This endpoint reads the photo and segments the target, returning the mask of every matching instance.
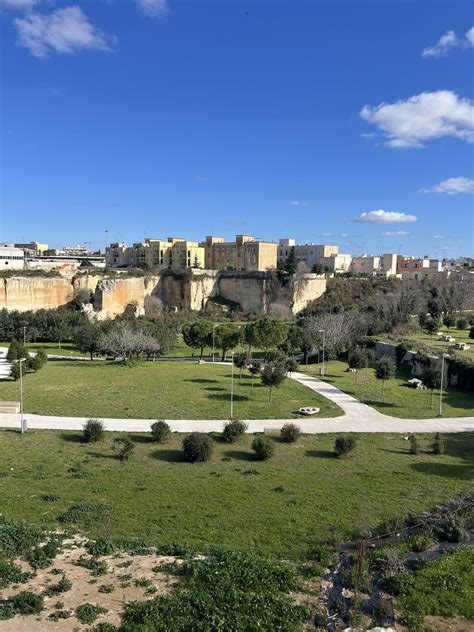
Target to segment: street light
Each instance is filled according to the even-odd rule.
[[[319,332],[323,334],[323,338],[322,357],[323,364],[322,367],[322,372],[321,374],[323,378],[325,375],[325,331],[324,329],[320,329]]]
[[[26,326],[23,326],[23,340],[25,346],[26,344]]]
[[[232,351],[231,356],[232,363],[231,374],[231,389],[230,408],[230,417],[231,421],[233,419],[234,405],[234,351]]]
[[[218,325],[219,324],[214,324],[213,326],[212,345],[212,363],[216,362],[215,361],[215,330]]]
[[[23,415],[23,374],[22,363],[26,361],[26,358],[21,358],[20,360],[19,358],[20,374],[20,417],[21,429],[21,433],[24,433],[25,429],[25,421]]]
[[[447,356],[443,352],[442,356],[441,373],[440,393],[439,408],[439,414],[440,418],[443,415],[442,406],[443,386],[444,378],[444,361]]]

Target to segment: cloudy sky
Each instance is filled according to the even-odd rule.
[[[103,247],[105,227],[111,240],[137,241],[147,237],[183,236],[198,240],[211,233],[231,238],[237,232],[268,239],[295,237],[299,242],[338,243],[343,252],[399,252],[440,256],[473,255],[474,145],[474,17],[471,2],[445,1],[271,1],[89,0],[0,0],[1,56],[1,241],[45,241],[55,246],[92,241],[93,248]]]

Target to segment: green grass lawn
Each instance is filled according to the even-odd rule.
[[[74,356],[90,357],[88,355],[81,352],[77,349],[73,343],[67,342],[61,343],[60,347],[58,343],[52,342],[28,342],[27,347],[30,352],[37,352],[40,348],[44,350],[47,355]],[[8,342],[1,342],[0,347],[9,347],[10,343]]]
[[[439,330],[444,335],[450,335],[454,337],[456,343],[459,342],[467,343],[471,348],[465,351],[456,350],[455,353],[459,356],[474,359],[474,340],[469,338],[469,328],[462,330],[453,327],[449,330],[443,326]],[[427,346],[439,352],[446,352],[451,349],[454,343],[443,341],[437,336],[432,336],[422,332],[416,335],[409,336],[408,339],[412,339],[422,343]]]
[[[295,445],[276,441],[274,457],[265,463],[254,460],[251,448],[252,435],[247,435],[235,444],[223,444],[217,436],[210,462],[192,465],[184,462],[181,455],[182,435],[173,434],[166,446],[151,443],[146,435],[132,434],[136,450],[130,461],[122,463],[112,457],[111,445],[115,434],[108,432],[102,442],[84,445],[78,432],[30,431],[23,435],[13,431],[0,431],[0,494],[3,515],[9,519],[22,520],[49,527],[58,526],[57,517],[68,510],[73,502],[111,503],[111,516],[105,522],[92,512],[86,518],[66,525],[97,537],[110,528],[112,538],[142,538],[150,544],[182,543],[202,550],[214,546],[256,550],[285,557],[304,557],[315,543],[330,536],[344,537],[357,527],[378,525],[384,519],[412,511],[424,510],[466,489],[472,481],[474,434],[448,434],[445,455],[433,455],[428,451],[434,436],[418,435],[422,451],[419,455],[409,455],[407,442],[398,434],[357,435],[357,448],[348,458],[338,459],[333,456],[335,435],[303,436]],[[85,472],[84,478],[75,478],[69,470],[79,464]],[[61,497],[54,503],[43,500],[45,494],[57,494]]]
[[[102,362],[84,362],[50,361],[37,373],[26,375],[24,383],[25,410],[30,413],[50,415],[158,419],[227,419],[230,413],[231,367],[226,365],[171,362],[143,363],[131,368],[117,364]],[[260,380],[255,378],[253,390],[251,378],[244,374],[241,381],[235,369],[234,386],[234,417],[243,419],[276,418],[289,418],[300,417],[297,411],[302,406],[317,406],[321,408],[320,417],[333,417],[342,413],[339,407],[293,380],[288,379],[278,388],[274,388],[272,402],[268,401],[269,389],[261,385]],[[5,380],[0,383],[0,400],[19,400],[19,382]]]
[[[433,403],[433,408],[430,408],[431,398],[431,392],[413,389],[407,386],[406,382],[411,376],[408,370],[402,369],[394,379],[385,382],[385,404],[382,400],[382,382],[376,379],[374,369],[360,370],[356,384],[356,373],[346,373],[347,362],[334,360],[327,363],[325,380],[340,389],[382,412],[386,414],[401,418],[435,418],[439,412],[439,391],[435,391]],[[444,392],[443,401],[443,416],[461,417],[474,415],[474,394],[450,387]],[[306,367],[301,365],[301,371],[313,375],[320,377],[320,365],[313,364]]]

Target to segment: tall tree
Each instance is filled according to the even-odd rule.
[[[355,369],[356,375],[356,385],[358,382],[358,373],[359,369],[366,368],[368,361],[368,357],[367,350],[358,346],[349,351],[348,360],[349,367]]]
[[[94,355],[98,354],[100,350],[100,340],[102,331],[99,325],[92,322],[88,322],[74,332],[74,343],[81,352],[90,354],[90,359],[93,360]]]
[[[396,366],[394,360],[390,356],[384,355],[376,361],[375,374],[376,378],[382,381],[382,401],[385,402],[385,381],[394,377],[396,372]]]
[[[204,347],[213,345],[212,344],[213,324],[208,321],[201,320],[191,323],[185,324],[182,329],[183,339],[188,346],[192,348],[200,349],[200,359],[203,359]]]
[[[216,328],[215,333],[215,343],[216,347],[222,350],[222,361],[224,362],[226,358],[226,352],[236,347],[241,343],[243,335],[242,331],[239,327],[225,324]]]
[[[298,259],[296,254],[296,250],[295,246],[292,246],[288,257],[286,261],[286,271],[290,274],[295,274],[298,264]]]
[[[276,363],[269,363],[264,365],[261,374],[261,380],[263,385],[270,388],[269,395],[269,402],[272,398],[273,387],[278,387],[286,378],[286,369],[283,363],[274,362]]]

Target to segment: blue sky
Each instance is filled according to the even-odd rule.
[[[53,0],[0,0],[1,56],[1,241],[45,241],[55,246],[92,241],[94,249],[103,246],[105,227],[109,228],[109,240],[137,241],[147,237],[183,236],[197,241],[212,233],[229,238],[238,232],[268,239],[295,237],[299,242],[338,243],[342,252],[394,252],[439,256],[473,255],[474,39],[472,3],[455,1],[281,2],[260,1],[96,0],[89,2]]]

